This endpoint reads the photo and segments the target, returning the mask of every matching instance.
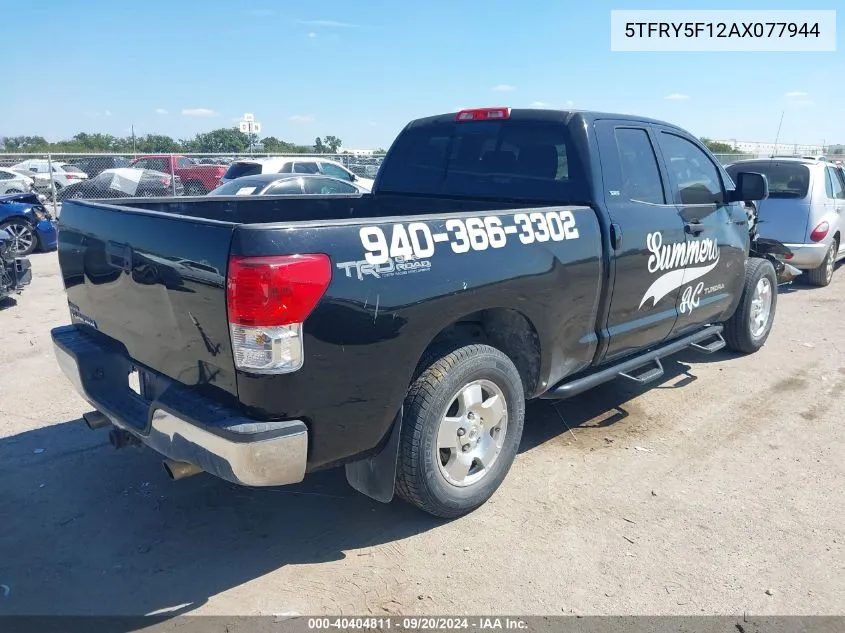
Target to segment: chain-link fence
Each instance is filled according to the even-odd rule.
[[[384,155],[328,154],[231,154],[166,154],[144,155],[93,153],[83,154],[22,154],[0,153],[0,194],[33,191],[41,197],[43,203],[57,215],[63,201],[70,198],[105,199],[127,197],[203,196],[230,179],[264,173],[319,174],[353,183],[367,190],[380,167]],[[723,165],[761,156],[757,154],[715,154]]]
[[[327,154],[166,154],[144,155],[92,153],[86,154],[15,154],[0,154],[0,195],[8,193],[34,192],[57,214],[64,200],[72,198],[103,199],[130,197],[198,196],[207,194],[225,182],[234,178],[265,173],[321,175],[354,184],[359,188],[368,189],[381,164],[383,155]]]

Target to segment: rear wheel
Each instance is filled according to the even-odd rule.
[[[818,267],[807,272],[807,277],[810,284],[815,286],[822,287],[827,286],[831,283],[835,267],[836,257],[839,247],[838,239],[834,238],[822,264]]]
[[[724,325],[724,337],[729,349],[746,354],[756,352],[764,345],[771,331],[777,304],[777,277],[773,266],[768,260],[757,258],[750,258],[747,263],[742,293],[739,304],[734,314]]]
[[[38,243],[34,228],[26,220],[20,219],[14,219],[0,224],[0,228],[5,229],[12,235],[12,250],[16,256],[20,257],[28,255],[36,249]]]
[[[498,488],[512,465],[520,442],[524,420],[525,406],[522,383],[516,367],[504,353],[487,345],[474,344],[461,347],[439,357],[428,365],[410,387],[405,402],[397,469],[396,492],[403,499],[428,513],[439,517],[452,518],[466,514],[482,505]]]

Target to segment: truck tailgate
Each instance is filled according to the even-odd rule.
[[[225,277],[234,224],[89,202],[66,201],[59,218],[59,259],[73,323],[81,323],[122,344],[132,359],[188,386],[211,385],[236,396],[236,380],[227,319]]]

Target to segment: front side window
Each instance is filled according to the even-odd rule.
[[[721,204],[724,200],[722,185],[717,168],[705,153],[690,141],[672,133],[661,132],[660,145],[670,172],[675,178],[674,186],[677,198],[683,205],[702,205]]]
[[[829,198],[837,199],[841,199],[845,198],[845,186],[841,180],[839,171],[831,166],[826,168],[830,185]]]

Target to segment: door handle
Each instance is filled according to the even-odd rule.
[[[685,224],[685,232],[689,234],[696,235],[704,231],[706,226],[700,222],[696,221],[692,221]]]
[[[611,244],[612,248],[617,249],[621,248],[622,236],[622,231],[620,225],[613,223],[610,227],[610,232]]]

